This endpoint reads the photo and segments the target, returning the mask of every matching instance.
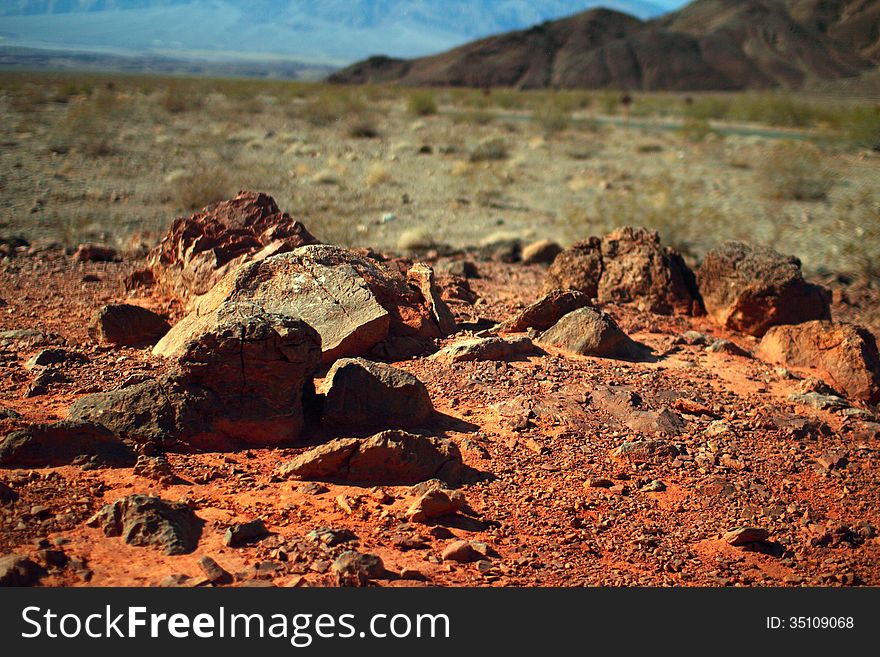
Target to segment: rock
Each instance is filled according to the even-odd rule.
[[[603,303],[636,303],[641,310],[664,314],[698,314],[701,308],[694,276],[680,255],[672,249],[662,247],[658,232],[644,228],[622,227],[602,238],[593,237],[574,245],[557,256],[545,277],[544,290],[549,291],[556,288],[578,290]]]
[[[168,332],[170,327],[165,318],[145,308],[128,304],[111,304],[103,307],[92,317],[89,329],[89,336],[94,342],[135,347],[142,347],[154,344]]]
[[[218,564],[212,557],[205,555],[199,559],[198,564],[208,580],[212,583],[217,584],[227,584],[232,583],[233,579],[232,575]]]
[[[587,480],[583,485],[587,488],[610,488],[614,486],[614,484],[610,479],[598,477],[594,477]]]
[[[85,523],[91,527],[100,527],[106,536],[121,536],[126,543],[137,546],[149,546],[161,548],[166,555],[189,554],[197,548],[201,533],[203,523],[187,505],[168,501],[146,495],[134,494],[117,500],[113,503],[105,506]]]
[[[593,237],[577,243],[558,254],[549,268],[544,280],[543,287],[544,294],[558,289],[579,291],[591,299],[598,297],[599,282],[603,268],[601,242],[599,238]]]
[[[151,456],[140,454],[133,469],[133,474],[153,480],[166,485],[173,485],[178,480],[173,471],[170,464],[163,455]]]
[[[68,382],[69,380],[59,369],[53,366],[41,368],[36,368],[38,372],[25,392],[25,397],[30,398],[45,395],[49,393],[50,386],[54,384]]]
[[[355,482],[376,485],[410,485],[435,477],[452,484],[458,483],[462,467],[461,455],[455,443],[449,440],[429,438],[391,429],[365,439],[348,438],[334,440],[313,449],[280,467],[281,476],[293,476],[303,479],[316,479]]]
[[[332,564],[331,569],[340,586],[364,586],[371,580],[378,579],[386,576],[387,572],[381,558],[374,554],[364,554],[351,550],[342,553]]]
[[[80,244],[74,253],[73,258],[81,262],[110,262],[117,259],[117,253],[115,249],[109,246],[93,244]]]
[[[475,279],[480,278],[479,270],[476,264],[470,260],[463,260],[459,259],[445,261],[437,266],[437,270],[449,275],[466,279]]]
[[[444,548],[441,557],[443,561],[454,561],[460,563],[469,563],[481,560],[484,555],[473,546],[470,541],[464,540],[458,540],[451,543]]]
[[[468,339],[449,345],[430,357],[431,360],[448,364],[469,361],[509,361],[535,352],[534,344],[528,337],[520,336],[521,337],[505,338],[493,337]]]
[[[71,408],[69,417],[98,422],[138,442],[155,441],[161,442],[180,441],[199,448],[221,449],[243,444],[264,446],[297,440],[303,424],[302,395],[320,361],[320,337],[303,321],[280,315],[267,313],[246,304],[222,304],[210,315],[190,316],[181,321],[155,348],[156,353],[174,359],[174,371],[167,375],[112,392],[82,397]]]
[[[566,314],[552,327],[540,335],[536,342],[539,346],[556,348],[572,354],[605,358],[628,359],[637,359],[645,357],[648,353],[647,348],[632,340],[620,329],[612,317],[605,312],[591,307],[585,307]]]
[[[8,434],[0,445],[0,465],[8,467],[52,467],[75,464],[94,466],[125,467],[135,464],[135,455],[132,449],[106,428],[98,424],[68,420],[51,424],[33,424],[25,428]]]
[[[678,450],[673,444],[663,440],[641,440],[624,442],[611,453],[616,458],[624,458],[633,462],[640,463],[659,463],[665,461],[670,461],[680,454]]]
[[[815,392],[810,392],[806,393],[798,393],[790,395],[787,400],[821,410],[828,410],[832,411],[845,409],[849,406],[844,399],[835,395],[825,395]]]
[[[467,508],[467,504],[462,494],[458,492],[449,492],[442,490],[433,490],[425,493],[416,499],[409,507],[406,512],[406,516],[409,521],[423,523],[432,519],[448,515],[453,515],[463,509]]]
[[[339,358],[361,356],[388,337],[436,338],[443,335],[432,311],[432,302],[410,287],[402,276],[367,257],[334,246],[314,245],[241,266],[219,281],[215,287],[195,301],[193,311],[169,332],[153,351],[160,354],[167,351],[167,345],[179,341],[201,317],[213,313],[226,303],[250,304],[266,312],[305,322],[320,334],[324,363],[331,363]]]
[[[640,310],[662,314],[679,314],[692,315],[699,314],[701,308],[694,274],[687,266],[680,254],[670,248],[661,246],[659,232],[644,228],[622,227],[603,237],[601,247],[603,268],[598,287],[598,298],[601,303],[635,303]]]
[[[24,351],[36,348],[40,346],[54,344],[65,344],[64,339],[54,334],[47,334],[35,329],[13,329],[11,330],[0,331],[0,348],[14,348]]]
[[[765,529],[754,527],[743,526],[737,527],[725,533],[723,539],[729,544],[733,546],[741,546],[766,541],[769,537],[769,532]]]
[[[27,557],[23,555],[9,555],[0,558],[0,587],[21,587],[30,586],[37,582],[45,573],[44,569]]]
[[[429,579],[425,574],[418,570],[413,568],[403,568],[400,573],[400,579],[404,580],[417,581],[426,581]]]
[[[403,428],[420,425],[433,415],[433,408],[429,394],[424,384],[411,374],[386,364],[372,362],[359,358],[337,360],[328,373],[320,392],[325,394],[322,419],[327,425],[352,429],[375,428]]]
[[[188,217],[175,220],[165,237],[148,255],[147,262],[157,283],[163,291],[185,302],[197,295],[205,294],[227,273],[245,262],[256,260],[318,242],[301,223],[281,212],[273,199],[266,194],[244,191],[233,199],[212,205]]]
[[[827,384],[841,391],[851,398],[874,404],[880,402],[880,357],[874,337],[867,329],[856,325],[836,322],[811,321],[796,325],[775,327],[769,330],[758,345],[757,354],[762,360],[790,367],[815,368]]]
[[[684,332],[675,340],[675,344],[684,344],[694,346],[707,346],[713,343],[714,341],[711,337],[703,333],[696,331],[690,330]]]
[[[706,348],[706,351],[712,353],[719,353],[741,357],[751,358],[751,353],[745,349],[730,341],[725,339],[718,339]]]
[[[575,290],[552,290],[512,318],[498,325],[495,330],[499,333],[521,333],[531,329],[542,331],[548,330],[567,314],[578,309],[591,306],[590,297],[583,293]]]
[[[19,499],[19,495],[11,488],[0,480],[0,503],[7,504],[15,501]]]
[[[407,280],[418,287],[427,303],[431,315],[443,336],[454,334],[457,329],[454,317],[442,297],[436,282],[433,270],[427,265],[423,263],[415,263],[407,273]]]
[[[833,433],[831,429],[827,424],[816,418],[812,418],[796,415],[780,415],[769,418],[770,425],[784,437],[793,440],[817,439],[823,436],[829,436]]]
[[[562,251],[562,247],[557,243],[548,239],[544,239],[532,243],[526,246],[522,250],[522,262],[527,265],[534,264],[551,264]]]
[[[61,348],[48,348],[42,350],[28,360],[25,365],[25,368],[30,370],[40,367],[49,367],[66,364],[79,363],[83,363],[88,362],[88,358],[82,354]]]
[[[829,295],[824,288],[808,283],[803,279],[800,262],[797,258],[784,256],[767,247],[754,247],[738,242],[729,242],[706,254],[698,273],[699,288],[707,313],[723,327],[761,337],[771,326],[804,322],[830,318]]]
[[[235,548],[258,541],[270,534],[261,519],[256,519],[246,523],[235,524],[229,527],[224,536],[224,545]]]
[[[328,547],[333,547],[341,544],[358,540],[358,537],[352,532],[346,529],[335,529],[326,527],[322,527],[311,531],[306,536],[308,539],[325,545]]]
[[[23,417],[16,411],[12,409],[5,407],[0,407],[0,420],[19,420]]]

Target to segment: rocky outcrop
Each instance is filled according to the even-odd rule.
[[[612,317],[603,311],[589,307],[585,307],[567,314],[557,323],[539,336],[536,342],[539,346],[556,348],[575,355],[634,360],[645,357],[650,352],[647,348],[628,337],[619,327]]]
[[[133,450],[109,430],[98,424],[68,420],[51,424],[34,424],[7,435],[0,445],[0,465],[7,467],[22,467],[26,468],[53,467],[75,464],[91,467],[109,466],[122,467],[134,465],[136,457]]]
[[[545,293],[558,289],[579,291],[604,303],[633,304],[642,310],[662,314],[698,314],[701,308],[693,274],[676,251],[661,245],[659,235],[656,231],[643,228],[623,227],[600,239],[595,237],[578,243],[560,253],[549,269],[544,282]]]
[[[782,364],[789,367],[815,368],[827,384],[851,398],[871,403],[880,403],[880,358],[874,336],[867,329],[851,324],[816,321],[801,324],[772,327],[764,336],[757,349],[758,357],[769,362]]]
[[[157,353],[173,359],[173,368],[169,374],[109,393],[100,393],[80,398],[71,408],[69,417],[101,423],[117,433],[139,441],[182,442],[197,448],[224,448],[241,444],[267,446],[296,440],[303,425],[302,396],[320,362],[320,336],[302,320],[267,312],[248,304],[224,303],[209,314],[188,316],[156,346]]]
[[[312,245],[262,260],[243,265],[224,278],[213,288],[195,302],[193,312],[172,329],[156,347],[154,353],[165,354],[169,343],[179,341],[202,316],[210,314],[226,303],[248,303],[280,316],[301,319],[320,333],[324,364],[339,358],[361,356],[386,339],[399,337],[436,338],[444,334],[435,317],[438,308],[446,308],[439,296],[427,298],[417,289],[410,287],[402,276],[371,259],[341,248],[327,245]]]
[[[337,360],[331,368],[319,392],[324,394],[322,420],[329,426],[358,430],[373,428],[406,428],[423,424],[433,413],[433,407],[426,386],[414,376],[404,371],[388,365],[357,358]]]
[[[311,450],[280,467],[280,475],[307,479],[329,480],[378,485],[411,485],[433,478],[438,478],[450,484],[457,484],[461,476],[462,466],[461,455],[455,443],[444,439],[429,438],[400,431],[385,431],[365,439],[348,438],[334,440]]]
[[[149,254],[147,260],[155,281],[163,291],[184,301],[207,292],[226,274],[245,262],[261,259],[319,241],[302,224],[281,211],[271,197],[262,193],[242,191],[233,199],[212,205],[190,216],[177,219],[162,240]]]
[[[96,342],[123,346],[142,347],[154,344],[167,333],[170,327],[165,318],[143,307],[127,304],[112,304],[102,307],[92,318],[89,329],[89,337]]]
[[[708,314],[722,326],[756,336],[762,336],[771,326],[798,323],[814,320],[830,319],[830,296],[824,288],[806,282],[802,275],[800,261],[794,257],[782,255],[767,247],[755,247],[739,242],[729,242],[706,254],[698,272],[699,289]]]
[[[102,529],[106,536],[121,536],[126,543],[137,546],[147,546],[160,548],[167,555],[189,554],[197,548],[201,533],[203,523],[186,504],[176,503],[145,495],[135,494],[117,500],[113,503],[105,506],[85,523],[89,526]]]

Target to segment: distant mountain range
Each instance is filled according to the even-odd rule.
[[[116,55],[229,60],[286,59],[317,64],[345,65],[373,54],[386,53],[401,57],[414,57],[438,52],[483,36],[522,28],[600,5],[624,11],[641,18],[655,17],[684,0],[407,0],[10,0],[0,2],[0,46],[95,52]]]
[[[333,74],[330,79],[337,82],[396,82],[415,85],[605,88],[637,90],[732,90],[778,88],[797,89],[810,82],[851,78],[876,68],[880,60],[880,0],[696,0],[680,10],[651,20],[604,9],[590,10],[565,18],[479,40],[433,56],[414,59],[373,57]]]

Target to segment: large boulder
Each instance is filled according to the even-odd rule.
[[[698,282],[704,305],[709,315],[723,327],[762,337],[772,325],[797,324],[808,321],[830,319],[830,297],[823,287],[806,282],[802,275],[800,262],[796,257],[782,255],[768,247],[751,246],[740,242],[728,242],[706,254],[698,272]]]
[[[51,424],[34,424],[7,435],[0,445],[0,465],[8,467],[53,467],[74,464],[97,466],[132,466],[137,458],[132,449],[105,427],[98,424],[68,420]]]
[[[136,347],[141,347],[154,344],[169,331],[170,326],[164,317],[143,307],[127,304],[111,304],[103,307],[93,315],[89,328],[89,335],[95,342]]]
[[[670,248],[661,246],[658,232],[644,228],[622,227],[600,239],[596,237],[577,243],[558,255],[549,269],[544,282],[544,291],[549,292],[555,289],[577,290],[604,303],[636,304],[640,309],[660,314],[699,314],[701,307],[693,274],[679,254]]]
[[[429,394],[424,384],[411,374],[386,364],[356,358],[338,360],[331,368],[320,390],[325,395],[322,418],[330,426],[352,429],[387,428],[404,428],[421,424],[433,414],[433,408]]]
[[[218,282],[210,291],[195,301],[192,313],[172,329],[155,348],[154,353],[161,355],[167,352],[167,345],[181,340],[201,316],[213,313],[222,305],[229,302],[254,304],[268,312],[305,321],[320,334],[324,363],[330,363],[339,358],[364,355],[373,347],[389,338],[402,337],[432,338],[441,337],[443,332],[435,319],[433,309],[443,302],[437,298],[426,299],[420,291],[409,286],[403,276],[381,266],[378,262],[350,251],[329,245],[313,245],[243,265]]]
[[[302,320],[268,312],[246,303],[223,303],[212,313],[187,316],[156,348],[158,353],[174,360],[172,370],[166,375],[109,393],[101,393],[80,398],[71,408],[69,417],[101,423],[118,433],[138,441],[182,442],[198,448],[223,448],[237,445],[266,446],[297,440],[303,424],[302,399],[304,387],[312,385],[312,377],[320,362],[320,335]]]
[[[317,242],[302,223],[294,220],[286,213],[282,213],[273,199],[262,193],[242,191],[233,199],[212,205],[190,216],[177,219],[161,242],[149,253],[147,261],[156,282],[165,292],[184,301],[205,293],[227,273],[244,262],[255,260]]]
[[[113,503],[105,506],[85,523],[89,526],[99,528],[108,536],[121,536],[126,543],[137,546],[147,546],[160,548],[167,555],[189,554],[197,548],[201,535],[203,523],[186,504],[171,502],[155,497],[139,494],[134,494],[117,500]]]
[[[644,346],[634,341],[626,335],[609,314],[601,310],[590,307],[584,307],[566,314],[553,326],[538,337],[536,344],[543,347],[553,347],[572,354],[617,359],[635,360],[647,356],[650,351]]]
[[[347,438],[334,440],[310,450],[280,467],[280,475],[300,478],[350,482],[377,485],[412,485],[435,477],[451,484],[458,484],[461,475],[462,467],[461,455],[456,444],[450,440],[430,438],[399,431],[383,431],[367,439]]]
[[[826,383],[851,398],[871,403],[880,403],[880,358],[874,336],[867,329],[850,324],[820,321],[811,321],[800,324],[773,327],[766,333],[758,346],[757,355],[761,359],[791,367],[815,368]]]

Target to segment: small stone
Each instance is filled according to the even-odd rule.
[[[606,478],[589,478],[585,483],[585,487],[590,488],[610,488],[614,485],[612,481]]]
[[[421,581],[427,581],[428,577],[420,571],[412,568],[403,568],[400,573],[400,578],[404,580]]]
[[[198,564],[210,582],[217,584],[228,584],[232,582],[233,578],[231,574],[220,566],[214,559],[209,556],[204,556],[199,559]]]
[[[733,546],[741,546],[766,541],[769,537],[769,532],[764,529],[755,527],[744,526],[737,527],[725,533],[723,537],[726,542]]]
[[[310,540],[321,543],[329,547],[332,547],[344,543],[358,540],[358,537],[352,532],[346,529],[335,529],[326,527],[322,527],[311,531],[306,535]]]
[[[454,514],[467,505],[461,493],[451,493],[441,490],[427,492],[415,500],[406,511],[406,517],[412,522],[424,523],[431,519]]]
[[[256,519],[246,523],[233,525],[227,529],[224,539],[224,544],[230,547],[240,547],[247,544],[255,542],[269,535],[269,532],[261,519]]]
[[[344,552],[333,562],[331,568],[340,586],[364,586],[370,580],[382,578],[387,574],[382,559],[375,554],[361,553],[352,550]]]
[[[468,563],[480,560],[483,555],[475,549],[469,541],[465,540],[458,540],[448,545],[443,551],[441,556],[444,561],[454,561],[460,563]]]
[[[731,341],[724,339],[718,339],[706,348],[706,351],[712,353],[720,353],[734,356],[751,358],[751,353]]]
[[[40,566],[25,556],[21,555],[10,555],[8,556],[0,557],[0,586],[5,587],[18,587],[29,586],[35,583],[45,572]]]

